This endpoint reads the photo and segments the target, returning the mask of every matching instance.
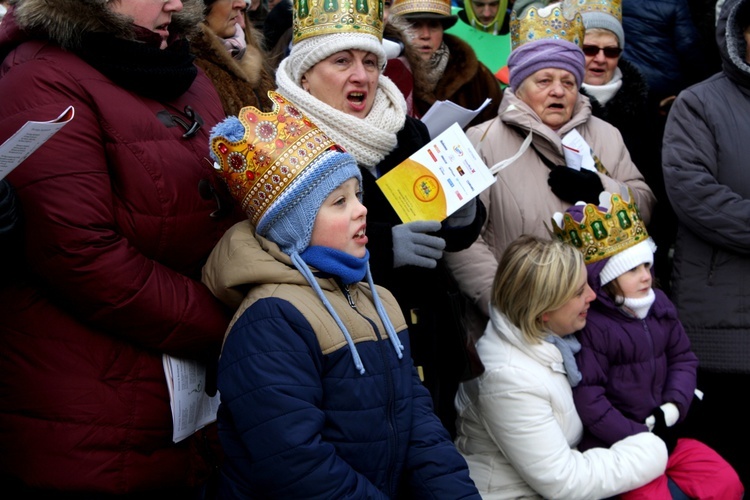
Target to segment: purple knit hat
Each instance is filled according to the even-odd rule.
[[[527,77],[541,69],[552,68],[566,70],[574,75],[579,89],[583,82],[585,67],[585,57],[581,49],[574,43],[561,39],[549,38],[526,43],[512,51],[508,60],[508,64],[510,76],[510,86],[515,92]]]

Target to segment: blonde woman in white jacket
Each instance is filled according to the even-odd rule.
[[[667,460],[666,445],[652,433],[636,434],[615,444],[609,449],[597,448],[581,453],[574,448],[582,436],[582,425],[574,406],[571,388],[580,378],[573,355],[580,347],[572,334],[585,326],[588,307],[595,295],[586,282],[586,270],[581,254],[572,246],[525,234],[509,245],[500,262],[493,286],[491,318],[483,335],[475,346],[485,370],[481,376],[461,384],[455,400],[458,413],[456,445],[468,463],[471,476],[484,499],[540,498],[582,500],[610,497],[646,484],[664,472]]]

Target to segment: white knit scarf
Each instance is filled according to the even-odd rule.
[[[608,83],[601,85],[592,85],[584,83],[582,86],[585,90],[587,94],[593,97],[603,106],[619,91],[622,85],[622,71],[616,67],[612,79]]]
[[[403,128],[406,117],[406,101],[397,86],[388,78],[380,75],[373,106],[368,115],[363,119],[344,113],[317,99],[303,89],[299,83],[294,81],[288,59],[283,59],[277,70],[276,79],[278,92],[294,103],[297,107],[337,143],[355,157],[359,166],[366,168],[377,178],[376,166],[398,145],[396,134]]]

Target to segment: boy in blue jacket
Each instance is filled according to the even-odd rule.
[[[430,395],[420,382],[410,358],[406,323],[395,300],[387,290],[374,286],[368,267],[366,209],[361,202],[361,174],[354,160],[280,95],[269,91],[275,110],[265,114],[250,106],[214,127],[210,147],[220,175],[251,220],[235,225],[216,246],[204,269],[204,281],[219,298],[238,309],[230,326],[219,363],[218,383],[221,399],[218,421],[221,442],[226,455],[219,486],[220,498],[479,498],[465,464],[432,409]]]

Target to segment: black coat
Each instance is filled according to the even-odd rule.
[[[364,203],[368,210],[367,221],[367,231],[369,238],[370,265],[374,282],[388,289],[396,298],[407,320],[415,365],[423,367],[424,381],[432,395],[438,415],[451,432],[454,424],[453,396],[465,368],[463,331],[458,324],[458,317],[453,309],[460,301],[460,293],[441,260],[435,270],[413,266],[393,267],[393,242],[391,228],[401,223],[400,218],[376,183],[373,175],[362,167]],[[377,167],[381,177],[430,141],[426,126],[420,121],[408,116],[405,125],[397,134],[398,145]],[[463,228],[443,229],[436,234],[446,240],[446,251],[458,251],[469,247],[479,235],[486,213],[483,205],[477,200],[477,215],[472,225]]]

